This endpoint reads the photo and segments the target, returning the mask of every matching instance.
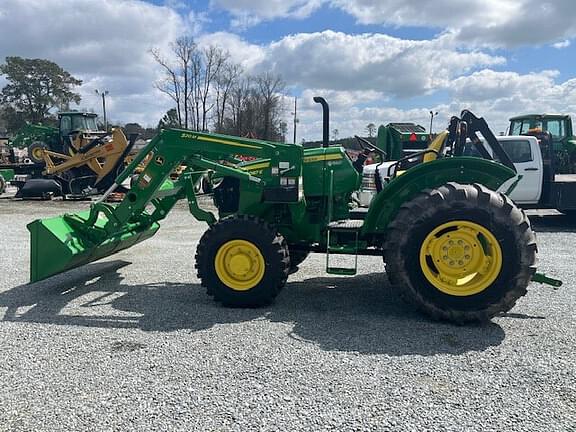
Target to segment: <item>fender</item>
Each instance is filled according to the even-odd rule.
[[[417,194],[426,189],[436,188],[450,182],[455,182],[463,184],[479,183],[493,190],[497,190],[502,184],[517,175],[514,171],[496,162],[474,157],[453,157],[440,159],[420,164],[410,169],[387,184],[383,190],[377,194],[372,203],[366,216],[362,231],[364,235],[384,233],[388,225],[396,215],[402,204],[414,198]]]

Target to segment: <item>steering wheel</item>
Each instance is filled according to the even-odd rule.
[[[355,135],[355,137],[360,145],[364,150],[369,150],[367,151],[378,153],[382,158],[384,161],[386,158],[386,152],[378,148],[373,146],[369,141],[357,135]]]

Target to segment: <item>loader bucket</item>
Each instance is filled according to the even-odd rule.
[[[104,227],[108,221],[107,217],[101,214],[92,226],[82,224],[89,219],[90,210],[74,214],[33,221],[27,227],[31,235],[30,281],[35,282],[77,267],[103,258],[130,247],[153,236],[160,227],[156,222],[150,224],[132,223],[127,224],[112,235],[105,235]]]

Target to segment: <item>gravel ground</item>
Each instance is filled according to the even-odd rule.
[[[172,212],[155,238],[110,258],[33,285],[28,285],[28,234],[24,225],[34,219],[87,207],[87,203],[53,202],[23,202],[0,199],[0,431],[153,430],[244,431],[351,430],[449,431],[576,431],[575,272],[576,225],[562,215],[534,215],[540,250],[540,269],[566,282],[559,290],[533,284],[527,296],[509,313],[487,325],[462,327],[428,321],[391,295],[379,258],[361,258],[361,273],[353,278],[325,276],[323,255],[314,255],[307,259],[272,306],[255,310],[230,310],[215,304],[198,284],[193,261],[196,244],[205,227],[190,216],[183,205]]]

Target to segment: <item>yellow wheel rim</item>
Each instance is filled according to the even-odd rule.
[[[38,160],[43,159],[43,152],[42,148],[38,147],[36,147],[35,149],[34,147],[32,154],[33,152],[33,157]]]
[[[500,273],[503,261],[501,248],[495,236],[485,227],[473,222],[457,220],[440,225],[427,235],[421,247],[419,258],[422,271],[427,280],[436,288],[443,293],[454,296],[469,296],[477,294],[487,289],[496,279]]]
[[[262,280],[265,270],[265,261],[263,256],[257,246],[250,242],[245,240],[231,240],[221,246],[217,252],[215,259],[215,269],[218,276],[221,281],[230,288],[235,291],[247,291],[253,288]]]

